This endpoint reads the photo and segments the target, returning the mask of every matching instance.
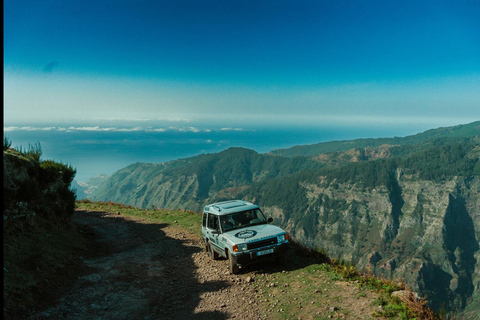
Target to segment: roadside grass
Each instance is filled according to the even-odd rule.
[[[403,319],[432,320],[440,318],[427,307],[425,299],[418,299],[403,283],[375,277],[368,270],[363,274],[352,265],[346,264],[336,259],[330,259],[320,252],[306,248],[292,241],[292,248],[287,266],[276,266],[266,265],[265,268],[247,273],[244,277],[251,276],[255,279],[251,284],[256,292],[259,301],[263,307],[269,319],[329,319],[333,318],[356,319]],[[165,223],[173,227],[185,230],[192,234],[200,236],[201,214],[184,210],[142,209],[110,202],[92,202],[88,200],[76,201],[77,209],[92,211],[104,211],[138,218],[155,223]],[[402,295],[392,295],[392,293],[401,291]]]
[[[140,218],[153,223],[163,223],[186,230],[191,233],[196,235],[201,236],[201,228],[200,230],[202,216],[198,213],[190,211],[184,210],[150,209],[140,209],[132,206],[119,204],[111,202],[93,202],[89,200],[81,200],[76,202],[77,209],[93,211],[102,211]]]

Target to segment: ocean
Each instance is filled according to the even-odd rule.
[[[250,125],[243,124],[227,127],[217,124],[186,122],[167,123],[129,122],[125,122],[42,124],[4,124],[4,136],[12,143],[12,147],[28,149],[29,145],[40,143],[43,160],[49,159],[69,164],[77,170],[75,180],[83,182],[99,174],[111,175],[118,170],[136,162],[159,163],[203,154],[219,152],[231,147],[242,147],[265,153],[276,149],[287,148],[297,145],[313,144],[327,141],[402,136],[418,133],[431,128],[423,126],[403,125],[363,125],[347,125],[323,124],[303,126],[299,125],[273,125],[264,126],[260,124]]]

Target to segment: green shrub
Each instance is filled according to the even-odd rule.
[[[20,145],[17,150],[23,154],[28,158],[33,161],[40,162],[40,160],[42,153],[40,142],[38,142],[34,144],[29,144],[27,149],[25,151]],[[5,143],[4,141],[4,145],[5,147]]]
[[[75,169],[69,165],[57,162],[50,160],[46,160],[41,163],[40,166],[42,170],[41,177],[42,181],[49,182],[53,182],[60,174],[62,177],[62,181],[68,185],[72,182],[74,177],[76,173]]]

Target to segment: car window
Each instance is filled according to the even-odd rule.
[[[206,227],[207,223],[206,225],[207,219],[207,213],[203,213],[202,224],[203,227]]]
[[[208,215],[208,228],[218,230],[218,217],[215,215],[212,214]]]
[[[235,223],[232,219],[231,215],[225,215],[220,218],[222,230],[224,232],[234,228],[235,227]]]

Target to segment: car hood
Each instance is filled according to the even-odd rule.
[[[261,240],[284,234],[285,232],[284,230],[276,226],[267,224],[262,225],[250,226],[244,228],[232,230],[224,233],[221,235],[236,244],[255,242]]]

